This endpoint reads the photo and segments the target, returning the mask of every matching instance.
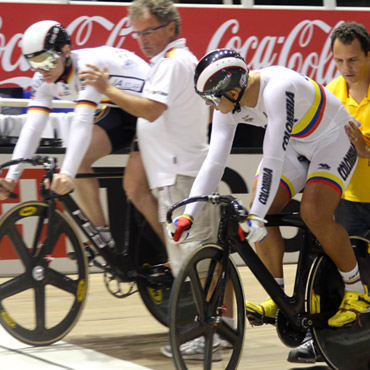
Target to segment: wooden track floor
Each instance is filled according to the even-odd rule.
[[[123,299],[118,299],[112,296],[105,288],[101,274],[91,274],[87,303],[78,323],[70,333],[64,338],[65,342],[89,349],[120,359],[156,370],[162,370],[175,369],[172,360],[165,357],[160,353],[160,346],[168,344],[168,330],[154,319],[144,306],[138,293]],[[271,370],[275,369],[282,370],[304,369],[318,370],[330,369],[323,362],[316,365],[304,365],[288,363],[286,360],[290,349],[281,343],[273,326],[252,327],[248,324],[246,331],[243,355],[239,366],[240,370]],[[257,303],[265,300],[266,294],[247,267],[242,266],[239,269],[243,282],[245,298]],[[296,265],[292,264],[284,266],[287,293],[291,291]],[[193,361],[194,365],[191,369],[197,370],[202,368],[199,362]],[[213,369],[222,369],[222,363],[214,363]]]

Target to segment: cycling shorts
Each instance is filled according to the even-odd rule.
[[[97,111],[95,117],[94,123],[100,126],[107,134],[111,142],[112,146],[112,153],[122,149],[129,148],[135,135],[136,131],[136,127],[137,117],[134,116],[126,112],[120,108],[106,106],[102,109]]]

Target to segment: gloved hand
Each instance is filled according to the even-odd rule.
[[[240,227],[247,235],[247,239],[249,243],[259,242],[263,240],[267,234],[267,231],[264,225],[264,224],[268,222],[266,220],[255,215],[249,215],[245,220],[244,222],[239,223]]]
[[[167,231],[169,236],[176,242],[181,242],[185,240],[189,235],[189,231],[192,225],[194,220],[193,219],[190,215],[182,215],[178,217],[171,224],[167,224]]]

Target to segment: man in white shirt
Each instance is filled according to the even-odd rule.
[[[80,71],[86,85],[92,85],[124,110],[138,117],[137,132],[140,152],[130,156],[130,161],[137,161],[138,165],[131,168],[140,168],[141,158],[145,169],[151,190],[158,200],[159,219],[165,229],[165,215],[170,206],[188,196],[194,180],[208,151],[208,136],[209,108],[205,106],[201,98],[194,92],[193,77],[197,59],[185,45],[185,39],[179,38],[180,30],[180,17],[172,1],[168,0],[134,0],[128,10],[133,29],[132,36],[137,39],[142,51],[150,60],[150,69],[142,97],[134,97],[114,87],[109,81],[105,71],[93,65],[89,65],[90,69]],[[207,241],[215,241],[215,222],[217,218],[216,207],[204,207],[195,229],[185,241],[176,244],[166,233],[166,245],[172,272],[176,275],[187,256],[195,249]],[[140,194],[127,194],[140,211]],[[167,356],[172,357],[171,349],[167,346],[161,351]]]

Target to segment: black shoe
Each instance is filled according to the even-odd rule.
[[[299,363],[309,363],[324,362],[324,360],[322,356],[319,351],[314,344],[312,339],[310,339],[302,344],[297,348],[293,350],[290,351],[288,357],[288,362]]]

